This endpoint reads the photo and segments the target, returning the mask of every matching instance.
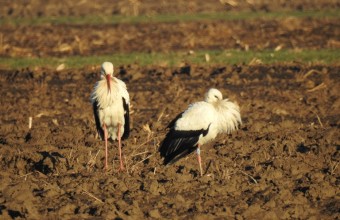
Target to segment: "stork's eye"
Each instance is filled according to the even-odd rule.
[[[218,96],[216,95],[213,96],[217,99],[218,99]]]

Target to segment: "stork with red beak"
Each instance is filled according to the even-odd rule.
[[[129,122],[129,105],[130,103],[129,94],[126,88],[126,84],[119,79],[113,76],[114,68],[112,62],[104,62],[101,67],[101,80],[96,83],[91,96],[91,99],[97,131],[101,139],[105,141],[105,169],[108,170],[108,139],[118,140],[119,155],[120,161],[120,170],[124,170],[124,166],[122,158],[122,152],[121,139],[125,139],[128,138],[130,129]]]

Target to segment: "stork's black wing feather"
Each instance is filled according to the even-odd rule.
[[[125,112],[124,115],[125,122],[124,127],[124,132],[122,138],[123,140],[128,138],[129,136],[130,131],[130,127],[129,110],[129,105],[127,104],[125,99],[123,98],[122,97],[123,101],[123,107]]]
[[[202,135],[204,136],[208,133],[210,125],[209,125],[207,129],[195,130],[183,131],[172,129],[169,131],[162,143],[159,149],[159,151],[162,157],[164,157],[164,164],[171,164],[193,152],[197,147],[197,143],[201,134]]]
[[[98,134],[103,141],[104,138],[104,132],[101,126],[100,120],[99,118],[98,103],[96,100],[93,104],[93,110],[96,126],[96,127]]]

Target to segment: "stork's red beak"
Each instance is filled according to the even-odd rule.
[[[111,79],[111,78],[110,74],[107,74],[106,76],[107,84],[109,91],[110,93],[111,91],[110,83]]]

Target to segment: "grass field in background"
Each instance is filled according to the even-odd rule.
[[[184,22],[210,20],[234,20],[265,19],[279,19],[288,17],[307,18],[340,18],[340,12],[339,8],[334,10],[324,11],[285,11],[267,12],[261,11],[253,12],[251,11],[215,13],[177,14],[163,14],[131,16],[116,15],[110,16],[105,16],[91,15],[80,17],[67,16],[49,17],[23,18],[10,18],[12,19],[4,18],[0,19],[0,25],[36,25],[53,24],[57,25],[59,24],[82,25],[92,25],[129,23],[133,24],[138,23],[148,23],[152,22],[156,23],[169,22]]]
[[[10,58],[0,57],[0,68],[9,69],[17,69],[29,67],[31,68],[38,67],[44,67],[55,68],[61,64],[65,64],[65,68],[80,68],[86,66],[98,65],[99,64],[106,60],[114,63],[114,65],[123,65],[136,63],[141,66],[154,65],[159,65],[173,67],[178,66],[184,62],[199,64],[227,64],[258,63],[271,64],[281,62],[304,62],[330,64],[340,64],[340,50],[332,50],[324,49],[322,50],[315,50],[295,51],[291,50],[271,51],[241,51],[237,50],[215,51],[197,51],[190,54],[186,52],[156,53],[130,53],[124,54],[122,53],[109,55],[95,56],[71,56],[63,58],[45,57],[47,58],[28,58],[24,57],[20,58]],[[207,57],[209,57],[209,61],[207,61]]]

